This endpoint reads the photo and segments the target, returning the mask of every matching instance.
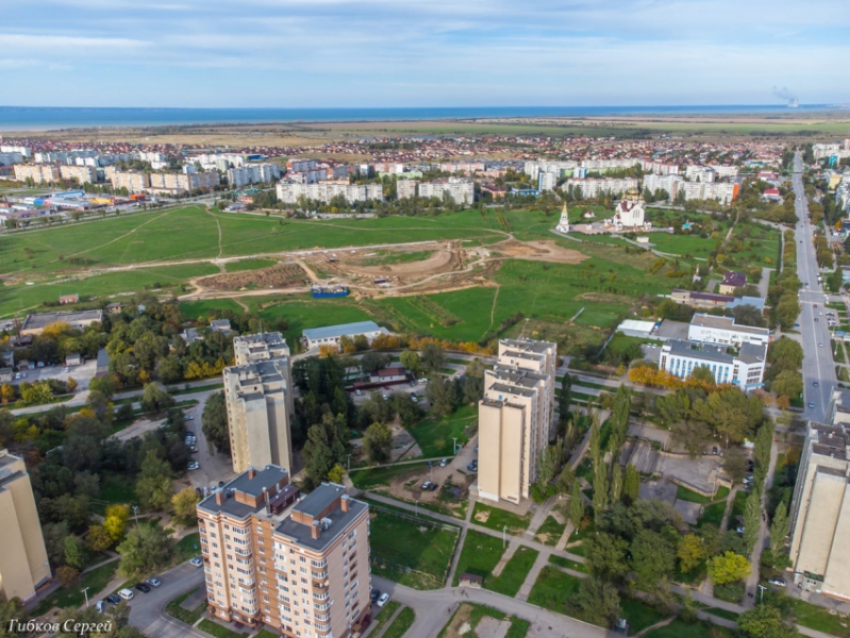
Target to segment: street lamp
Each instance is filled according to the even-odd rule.
[[[453,439],[453,455],[456,455],[457,453],[457,437],[452,437]]]
[[[138,518],[137,514],[138,506],[134,505],[132,507],[134,513],[135,523],[136,521],[136,526],[138,529]]]
[[[87,592],[90,587],[87,587],[81,591],[83,592],[85,597],[85,602],[87,608],[89,605],[88,597],[87,596]]]
[[[503,549],[505,549],[506,545],[506,535],[507,525],[504,525],[503,528]]]
[[[760,584],[758,584],[758,587],[760,591],[760,603],[763,604],[763,596],[764,592],[767,587]]]

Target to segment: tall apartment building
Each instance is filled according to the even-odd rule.
[[[515,504],[529,497],[531,485],[536,481],[539,455],[548,443],[554,407],[557,348],[555,343],[522,339],[500,341],[498,361],[494,369],[486,372],[484,398],[479,404],[479,456],[478,491],[481,498],[494,501],[506,500]]]
[[[17,153],[22,155],[23,157],[28,158],[32,156],[31,149],[28,147],[16,145],[0,145],[0,153]]]
[[[15,164],[14,169],[15,181],[24,181],[31,179],[37,184],[58,182],[61,178],[58,166],[43,164]]]
[[[280,166],[276,164],[249,164],[244,166],[227,169],[226,173],[229,186],[237,188],[252,184],[266,183],[280,178],[281,174]]]
[[[115,171],[111,173],[110,178],[113,188],[117,189],[124,188],[131,193],[141,192],[150,188],[150,174],[137,171]]]
[[[234,348],[237,364],[224,369],[223,374],[227,415],[234,471],[241,472],[252,466],[260,467],[270,464],[280,465],[290,472],[292,465],[292,450],[290,424],[294,414],[289,349],[279,332],[234,338]]]
[[[184,173],[154,173],[150,174],[150,188],[155,190],[175,192],[177,193],[198,190],[208,190],[220,184],[218,171],[205,171],[204,172]]]
[[[281,467],[271,465],[257,471],[252,467],[197,505],[199,528],[209,609],[217,618],[236,621],[251,627],[265,625],[290,638],[345,638],[363,629],[368,623],[370,614],[369,509],[367,504],[348,497],[343,486],[325,483],[305,497],[299,497],[299,489],[290,483],[288,473]]]
[[[538,173],[538,190],[541,192],[554,190],[560,177],[560,171],[547,171]]]
[[[684,192],[685,199],[688,200],[694,199],[705,200],[713,199],[725,205],[730,204],[737,196],[740,187],[737,183],[715,182],[704,183],[702,182],[683,182],[680,187]]]
[[[666,174],[664,175],[652,173],[643,176],[643,188],[648,190],[654,194],[656,190],[662,189],[668,193],[671,200],[676,197],[683,182],[682,176],[675,174]]]
[[[417,193],[417,186],[418,182],[412,179],[399,179],[396,184],[398,199],[403,199],[415,197]]]
[[[23,459],[9,454],[7,450],[0,450],[0,536],[0,593],[7,600],[17,597],[25,601],[35,597],[36,589],[50,580],[51,573],[30,480]]]
[[[95,167],[84,165],[64,165],[59,167],[60,175],[62,179],[71,180],[76,180],[78,184],[93,183],[97,182],[97,171]]]
[[[847,424],[827,425],[809,422],[793,497],[790,524],[791,547],[790,558],[794,572],[794,582],[805,589],[850,602],[850,555],[844,545],[850,535],[850,435]]]
[[[435,197],[441,199],[446,195],[450,196],[456,203],[463,204],[470,204],[474,202],[474,184],[471,179],[450,177],[446,179],[440,179],[430,182],[420,182],[418,186],[418,193],[420,197],[426,198]]]
[[[10,152],[0,152],[0,166],[10,166],[24,161],[24,156],[20,152],[12,151]]]
[[[629,191],[638,187],[638,180],[634,178],[588,178],[584,179],[568,179],[564,188],[577,188],[581,193],[583,198],[592,198],[604,195],[620,196]]]
[[[278,200],[284,203],[295,204],[301,196],[308,199],[326,202],[341,194],[347,202],[353,202],[373,200],[383,200],[383,184],[350,184],[346,181],[338,182],[325,181],[317,183],[306,184],[291,182],[286,180],[279,183],[276,188]]]

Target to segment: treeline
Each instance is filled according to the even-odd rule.
[[[797,274],[797,242],[793,230],[787,230],[783,232],[784,242],[782,268],[774,284],[768,288],[768,300],[771,307],[771,326],[779,325],[785,331],[792,330],[801,310],[798,298],[798,292],[802,286]]]

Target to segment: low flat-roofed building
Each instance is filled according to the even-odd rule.
[[[357,322],[304,330],[302,338],[305,346],[310,350],[324,346],[334,346],[338,348],[341,337],[346,336],[352,338],[362,335],[370,341],[379,336],[389,334],[389,331],[372,321]]]
[[[20,335],[40,335],[46,326],[55,323],[64,323],[77,330],[82,330],[86,327],[95,323],[100,323],[102,319],[102,310],[97,309],[70,312],[52,312],[28,315],[21,328]]]
[[[733,296],[713,293],[692,291],[676,289],[672,291],[670,298],[677,303],[703,309],[724,308],[735,299]]]
[[[684,380],[690,376],[696,368],[705,367],[710,370],[717,384],[732,384],[746,391],[753,390],[763,385],[767,353],[767,345],[744,343],[736,354],[729,354],[726,347],[710,343],[694,343],[678,340],[669,340],[659,350],[659,368]]]
[[[740,345],[744,343],[751,343],[761,345],[767,345],[770,341],[770,329],[736,324],[733,318],[698,313],[694,315],[689,327],[688,338],[693,341],[715,343],[727,345]]]
[[[646,321],[626,319],[617,327],[616,331],[626,336],[642,338],[649,338],[655,330],[658,324],[652,321]]]

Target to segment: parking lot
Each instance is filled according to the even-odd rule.
[[[37,367],[33,369],[16,372],[11,383],[15,385],[19,385],[24,382],[34,383],[46,379],[53,379],[65,381],[69,378],[73,378],[78,383],[76,392],[87,390],[90,382],[94,378],[97,368],[97,361],[94,359],[86,362],[81,365],[68,368],[63,365],[46,366],[42,368]]]

